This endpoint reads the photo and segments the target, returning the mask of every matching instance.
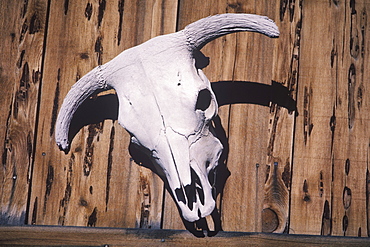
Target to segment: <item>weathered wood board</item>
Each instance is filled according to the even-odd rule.
[[[47,1],[39,0],[31,1],[1,1],[0,16],[1,20],[0,45],[2,56],[0,60],[0,90],[2,94],[0,98],[0,150],[2,150],[2,168],[0,174],[0,224],[23,225],[28,215],[27,206],[29,195],[29,189],[32,184],[32,167],[34,158],[35,144],[34,140],[37,133],[37,108],[39,104],[39,91],[42,79],[42,72],[44,52],[44,35],[47,28],[46,20],[48,13]]]
[[[192,246],[200,247],[207,246],[213,247],[214,246],[252,246],[271,247],[283,245],[289,247],[303,246],[304,247],[322,246],[335,247],[341,246],[345,247],[350,246],[352,247],[369,246],[370,240],[366,238],[316,236],[304,235],[260,233],[226,232],[221,232],[213,238],[194,238],[188,231],[176,230],[148,229],[128,229],[106,228],[69,227],[51,226],[33,226],[21,227],[17,226],[3,227],[0,226],[0,242],[1,246],[97,246]]]
[[[368,12],[369,5],[367,1],[348,1],[338,2],[308,1],[303,7],[302,37],[299,67],[298,106],[301,113],[297,118],[295,131],[294,154],[294,167],[292,187],[290,226],[290,233],[297,233],[335,235],[368,236],[367,214],[366,189],[367,180],[366,175],[368,164],[367,156],[369,143],[369,135],[367,130],[369,123],[366,116],[369,112],[368,103],[368,95],[365,82],[368,77],[364,62],[368,57],[367,46],[365,36],[368,32],[366,13]]]
[[[217,200],[223,230],[230,231],[267,232],[368,237],[370,233],[370,178],[369,165],[370,133],[368,81],[369,77],[369,28],[367,15],[370,5],[369,0],[295,0],[265,1],[135,0],[91,0],[73,1],[41,0],[11,1],[1,0],[0,21],[3,57],[0,63],[0,89],[3,95],[0,99],[0,142],[2,153],[2,170],[0,174],[0,225],[47,225],[171,229],[185,229],[176,206],[160,178],[148,169],[135,164],[128,151],[130,137],[114,118],[105,120],[87,116],[102,113],[111,116],[117,107],[113,91],[92,98],[82,120],[90,125],[77,129],[70,151],[67,155],[58,149],[53,138],[57,113],[68,90],[81,77],[97,65],[107,62],[124,50],[158,35],[174,32],[203,17],[221,13],[253,13],[267,16],[276,21],[282,35],[276,40],[254,33],[238,33],[222,37],[211,42],[201,50],[210,60],[210,65],[203,70],[211,82],[254,83],[253,92],[270,95],[270,90],[278,90],[271,104],[259,101],[248,104],[223,105],[219,109],[219,120],[227,140],[224,177],[228,177]],[[297,110],[288,102],[281,102],[281,95],[289,96],[296,100]]]
[[[128,153],[129,136],[117,123],[110,120],[90,125],[81,130],[74,140],[69,155],[62,154],[54,144],[53,130],[57,111],[66,93],[75,81],[94,67],[108,61],[123,50],[143,42],[159,34],[175,32],[176,4],[168,2],[159,3],[154,1],[133,1],[127,2],[119,1],[113,5],[101,0],[91,3],[87,1],[71,2],[67,6],[60,2],[52,2],[50,25],[55,24],[49,30],[45,62],[51,66],[45,67],[45,81],[51,82],[43,88],[42,100],[46,104],[40,107],[40,123],[45,127],[40,132],[37,144],[39,148],[36,157],[35,176],[39,178],[32,190],[31,198],[32,224],[55,224],[68,225],[136,227],[159,228],[161,223],[163,184],[157,176],[135,164]],[[60,33],[71,34],[81,34],[82,42],[67,34],[60,38]],[[75,62],[72,70],[70,60]],[[167,24],[160,24],[164,20],[168,20]],[[79,25],[74,25],[78,19]],[[151,30],[146,33],[141,30]],[[60,213],[57,217],[54,212]],[[61,52],[57,55],[56,50]]]

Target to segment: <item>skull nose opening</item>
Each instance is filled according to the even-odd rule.
[[[204,205],[204,194],[202,185],[200,180],[198,176],[193,169],[191,169],[192,181],[193,181],[192,183],[195,189],[196,193],[197,194],[202,205]]]
[[[203,189],[200,178],[192,168],[190,168],[191,172],[191,184],[181,188],[176,188],[175,191],[176,196],[178,201],[183,203],[187,205],[187,207],[191,210],[193,210],[194,204],[195,203],[197,202],[197,198],[199,198],[200,203],[204,206],[205,202],[205,197]]]
[[[188,202],[187,205],[190,210],[193,210],[193,203],[196,202],[196,195],[192,185],[188,185],[186,186],[185,187],[185,191]]]
[[[177,188],[176,190],[175,188],[175,192],[177,199],[179,202],[183,202],[185,205],[186,203],[185,195],[182,189],[181,188]]]

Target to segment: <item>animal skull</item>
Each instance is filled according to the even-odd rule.
[[[183,30],[170,34],[156,37],[142,44],[124,51],[106,64],[96,67],[77,82],[71,89],[64,100],[56,124],[56,143],[63,151],[68,151],[69,145],[68,134],[71,120],[76,110],[83,101],[96,91],[115,88],[119,101],[118,122],[131,134],[131,142],[145,152],[167,181],[170,190],[185,220],[192,222],[211,214],[215,207],[215,199],[212,193],[212,187],[208,179],[208,174],[216,167],[223,148],[221,143],[214,133],[210,122],[217,113],[218,105],[209,81],[201,69],[206,66],[201,62],[200,49],[211,40],[230,33],[244,31],[258,32],[271,37],[279,37],[278,27],[267,17],[249,14],[222,14],[204,18],[187,26]]]

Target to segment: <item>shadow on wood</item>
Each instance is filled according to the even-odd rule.
[[[242,81],[220,81],[211,83],[212,88],[216,96],[219,106],[230,104],[236,104],[240,103],[247,104],[255,104],[264,106],[268,106],[272,103],[276,104],[289,110],[289,112],[296,111],[297,116],[297,112],[296,103],[290,95],[290,90],[277,82],[272,81],[272,85],[263,84],[254,82]],[[106,119],[117,120],[118,118],[118,99],[116,94],[107,94],[102,96],[98,96],[96,95],[83,102],[76,112],[72,120],[70,129],[69,138],[70,142],[83,126],[101,122]]]

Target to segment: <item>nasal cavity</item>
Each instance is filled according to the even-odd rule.
[[[199,91],[197,100],[196,105],[196,110],[200,110],[205,111],[210,105],[212,97],[210,91],[208,89],[204,89],[200,91]]]
[[[186,203],[185,195],[182,189],[181,188],[177,188],[176,190],[175,188],[175,192],[177,199],[179,202],[183,202],[185,205]]]

